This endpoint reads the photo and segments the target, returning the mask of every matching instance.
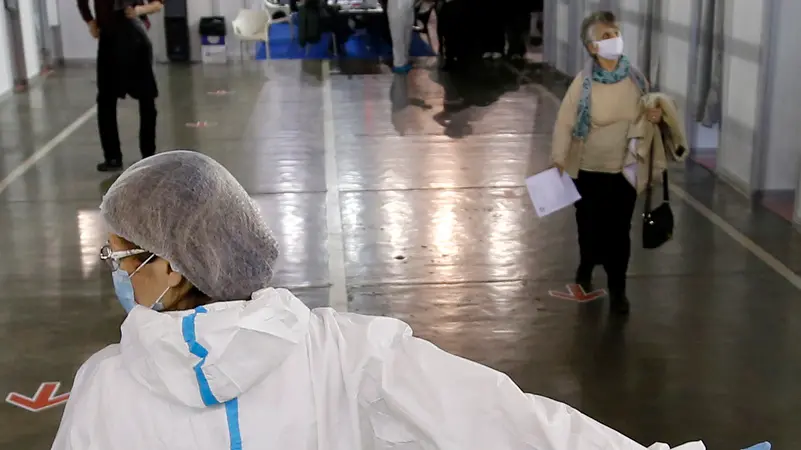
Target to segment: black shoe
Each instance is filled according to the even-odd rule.
[[[630,311],[630,305],[629,301],[625,295],[610,295],[610,312],[616,314],[624,315],[628,315]]]
[[[97,170],[100,172],[112,172],[121,171],[123,167],[122,160],[109,160],[111,161],[106,161],[97,165]]]

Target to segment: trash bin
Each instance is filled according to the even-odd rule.
[[[225,18],[221,16],[211,16],[201,18],[199,25],[199,31],[201,38],[201,59],[203,64],[227,64],[227,59],[226,38],[227,30]]]

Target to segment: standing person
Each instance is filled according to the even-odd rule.
[[[97,170],[103,172],[120,171],[123,165],[117,118],[117,100],[130,96],[139,101],[140,124],[139,141],[141,156],[146,158],[156,153],[156,122],[157,114],[155,100],[159,94],[152,66],[153,55],[150,41],[147,35],[148,22],[146,16],[160,11],[163,7],[162,0],[130,0],[94,0],[94,16],[89,5],[89,0],[77,0],[80,14],[87,24],[91,35],[98,40],[97,69],[97,107],[98,129],[105,161],[97,165]]]
[[[611,311],[622,314],[629,313],[629,302],[626,295],[626,279],[631,250],[630,228],[638,192],[622,172],[629,155],[629,129],[641,116],[655,124],[662,121],[662,110],[658,108],[643,110],[640,99],[649,89],[648,83],[639,71],[630,64],[623,51],[623,43],[616,17],[610,12],[596,12],[585,19],[581,28],[581,40],[591,58],[587,67],[575,77],[560,106],[552,138],[552,159],[556,167],[566,172],[574,179],[581,198],[576,204],[576,214],[580,262],[575,282],[588,292],[592,290],[592,276],[595,265],[602,265],[607,273]]]
[[[503,16],[506,12],[505,7],[501,7],[501,16],[488,18],[483,25],[485,33],[480,42],[482,53],[482,58],[487,59],[500,59],[505,52],[506,44],[506,37],[505,32],[506,22],[511,19]]]
[[[334,35],[329,50],[337,55],[341,61],[345,56],[345,44],[353,33],[346,16],[339,13],[338,8],[330,5],[325,1],[317,0],[300,1],[296,0],[289,0],[290,12],[297,13],[298,21],[298,40],[303,48],[308,43],[315,44],[321,41],[324,33],[328,32]]]
[[[543,45],[544,37],[543,20],[544,4],[543,0],[536,0],[532,2],[533,15],[532,13],[531,36],[531,46],[538,47]],[[533,30],[536,28],[538,35],[534,36]]]
[[[522,60],[525,56],[527,52],[527,44],[532,12],[535,6],[533,2],[522,0],[509,0],[508,11],[505,12],[506,16],[505,22],[506,40],[508,45],[506,55],[513,60]]]
[[[407,73],[411,70],[412,66],[410,62],[410,49],[415,20],[415,0],[389,0],[386,4],[386,11],[388,18],[392,41],[393,63],[393,72],[398,73]]]
[[[463,72],[473,66],[475,62],[480,61],[485,45],[480,41],[484,34],[476,33],[476,30],[483,29],[483,11],[478,0],[439,0],[436,5],[437,33],[440,45],[439,52],[443,62],[442,70],[456,69]]]

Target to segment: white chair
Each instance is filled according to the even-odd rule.
[[[232,29],[235,35],[239,39],[240,45],[240,54],[243,61],[245,53],[243,49],[249,42],[264,41],[268,40],[268,25],[269,17],[265,11],[261,10],[243,9],[232,22]]]
[[[292,27],[292,12],[290,6],[281,4],[271,0],[264,0],[263,5],[269,16],[270,21],[267,27],[268,31],[268,38],[269,36],[269,28],[272,24],[279,23],[289,23],[290,29],[290,37],[291,41],[294,41],[294,30]]]
[[[240,54],[243,60],[244,56],[243,46],[250,42],[264,41],[266,49],[269,49],[269,31],[272,24],[277,23],[286,23],[291,21],[290,16],[283,17],[274,20],[268,10],[242,9],[232,23],[232,28],[234,33],[240,42]]]
[[[264,0],[263,4],[265,9],[269,15],[272,20],[281,20],[279,19],[287,18],[291,16],[291,9],[289,5],[283,5],[272,0]],[[277,19],[276,18],[277,14],[283,15]]]

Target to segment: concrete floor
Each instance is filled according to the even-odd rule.
[[[434,71],[414,70],[406,83],[377,67],[351,67],[358,75],[328,75],[328,66],[317,62],[284,61],[244,68],[160,67],[159,148],[192,148],[208,154],[227,166],[261,204],[284,249],[276,284],[289,287],[312,306],[329,305],[356,312],[394,316],[409,321],[418,334],[450,351],[506,371],[526,390],[565,401],[643,443],[704,439],[711,449],[737,449],[767,439],[778,448],[796,448],[801,441],[799,379],[801,375],[801,304],[796,286],[801,265],[801,237],[783,220],[751,204],[695,166],[675,171],[674,182],[693,197],[672,202],[678,223],[675,240],[658,251],[633,250],[630,286],[633,314],[627,322],[608,319],[602,301],[582,306],[547,296],[571,281],[577,261],[574,220],[568,209],[544,220],[535,218],[522,181],[547,166],[549,133],[559,103],[546,89],[560,89],[528,67],[523,75],[498,66],[469,81],[440,78]],[[0,212],[0,364],[0,391],[32,395],[43,381],[60,381],[68,391],[76,368],[91,354],[118,339],[121,314],[109,275],[96,256],[105,238],[96,207],[112,179],[93,171],[101,152],[91,112],[66,135],[61,132],[94,105],[94,76],[89,68],[60,71],[29,93],[0,102],[0,181]],[[34,413],[5,404],[0,405],[0,449],[48,449],[64,407]],[[120,118],[127,164],[137,159],[135,104],[125,102]],[[45,153],[28,171],[14,171],[38,149]],[[208,126],[190,129],[186,124],[200,121]],[[463,107],[442,105],[461,98]]]

